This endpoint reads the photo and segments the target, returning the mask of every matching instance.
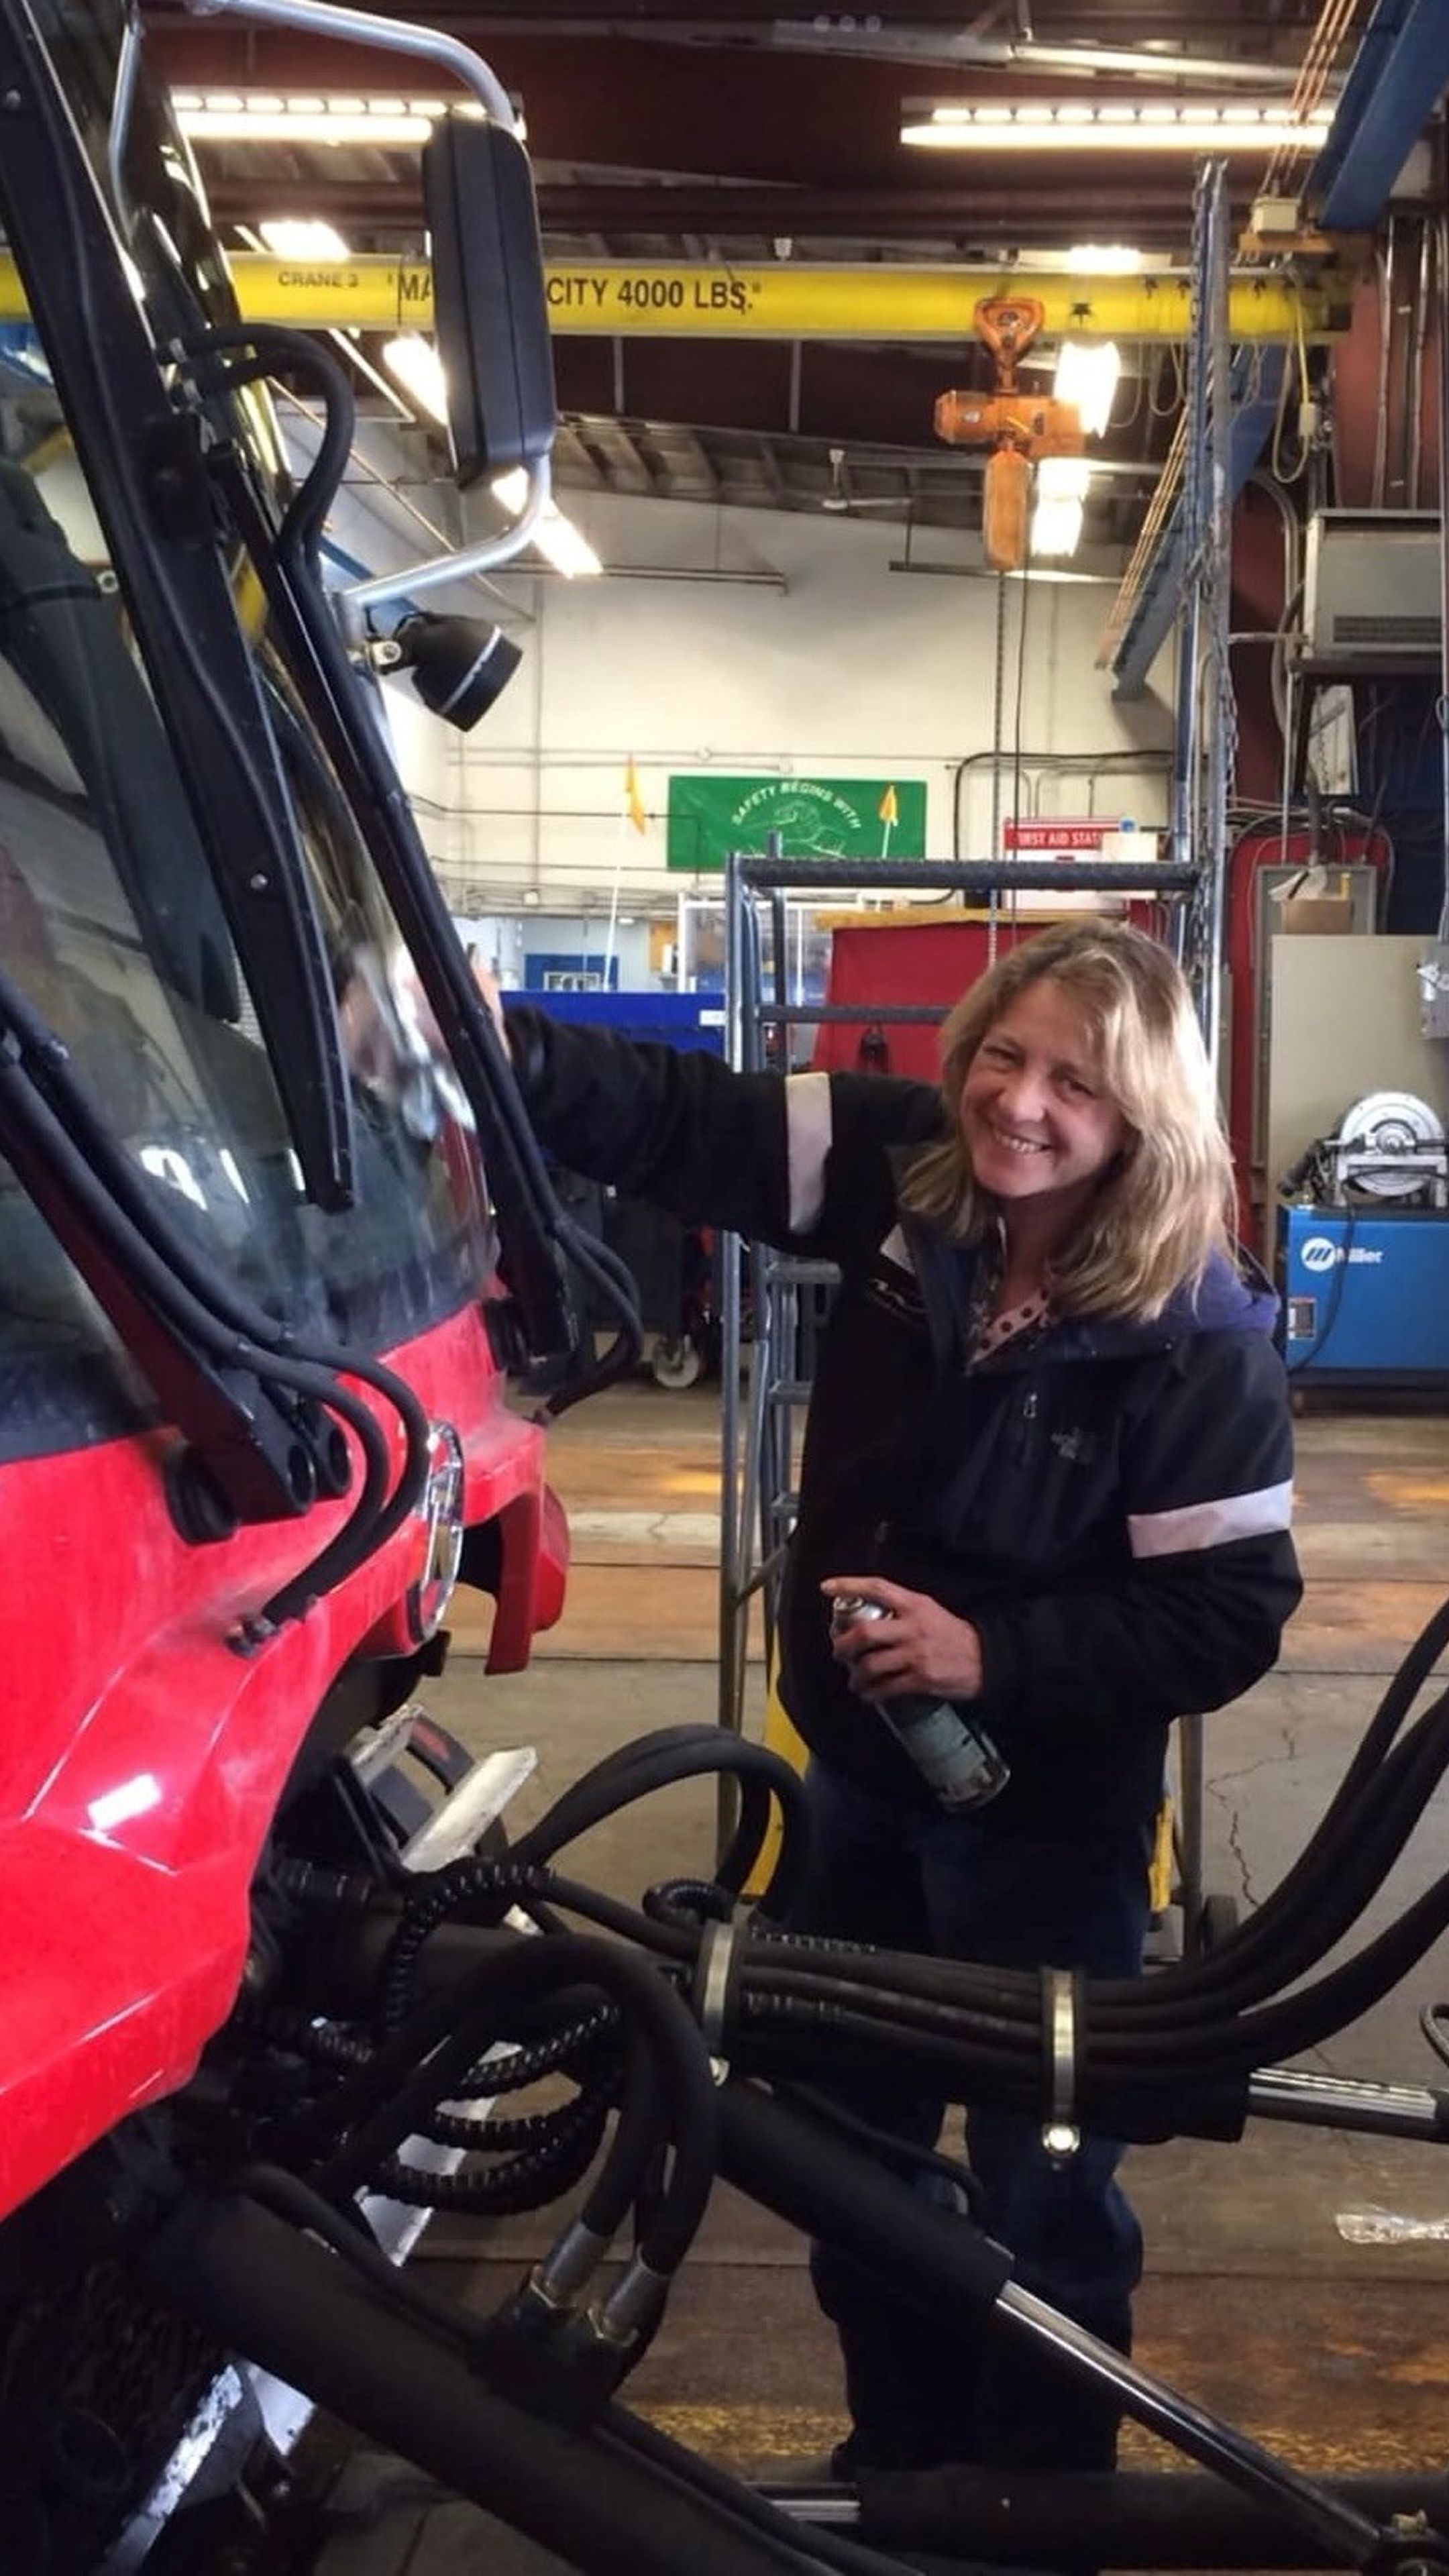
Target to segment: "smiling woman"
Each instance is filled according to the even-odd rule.
[[[1058,1313],[1127,1315],[1149,1322],[1178,1288],[1228,1252],[1231,1167],[1207,1060],[1186,986],[1165,949],[1132,927],[1089,922],[1062,924],[1020,947],[963,998],[942,1029],[943,1090],[950,1126],[949,1141],[917,1163],[906,1189],[907,1200],[965,1242],[981,1233],[984,1199],[1005,1227],[1011,1285],[1049,1286]]]
[[[838,1264],[842,1277],[815,1371],[779,1618],[781,1700],[810,1749],[814,1853],[790,1928],[891,1949],[1128,1979],[1137,1972],[1147,1916],[1147,1862],[1171,1720],[1233,1699],[1270,1665],[1300,1590],[1289,1529],[1291,1428],[1268,1283],[1233,1256],[1227,1229],[1229,1165],[1189,994],[1169,954],[1131,926],[1077,919],[1014,948],[966,996],[946,1024],[941,1088],[861,1073],[749,1074],[511,1009],[510,1041],[538,1132],[568,1167],[712,1224]],[[815,2285],[840,2334],[854,2429],[848,2462],[909,2469],[969,2458],[999,2466],[1102,2467],[1114,2456],[1112,2410],[1058,2392],[1030,2366],[978,2360],[957,2322],[928,2324],[832,2245],[818,2247]],[[977,2111],[969,2123],[979,2225],[1014,2253],[1021,2278],[1092,2331],[1125,2347],[1141,2239],[1115,2178],[1118,2144],[1096,2135],[1054,2164],[1032,2119]],[[992,1746],[1006,1778],[989,1805],[963,1810],[940,1801],[888,1722],[892,1702],[945,1702]],[[848,2106],[877,2128],[930,2148],[944,2105],[891,2077],[852,2084]]]
[[[979,1184],[1010,1205],[1009,1229],[1021,1249],[1020,1234],[1027,1222],[1044,1258],[1070,1232],[1092,1186],[1121,1149],[1127,1132],[1122,1113],[1106,1087],[1096,1034],[1084,1009],[1049,978],[1041,977],[1006,1010],[979,1047],[962,1090],[961,1127]]]

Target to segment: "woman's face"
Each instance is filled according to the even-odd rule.
[[[990,1027],[971,1064],[961,1099],[961,1128],[978,1184],[1008,1204],[1078,1193],[1082,1198],[1127,1140],[1129,1127],[1104,1085],[1095,1038],[1088,1017],[1066,988],[1044,974],[1028,985]]]

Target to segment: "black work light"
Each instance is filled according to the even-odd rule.
[[[475,618],[415,611],[401,622],[393,638],[400,666],[408,671],[420,700],[429,710],[461,731],[470,730],[491,708],[522,659],[521,649],[496,626]]]

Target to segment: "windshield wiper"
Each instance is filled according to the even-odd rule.
[[[324,391],[325,423],[322,444],[278,528],[271,525],[237,451],[217,450],[214,469],[227,480],[229,505],[266,590],[273,631],[355,814],[440,1031],[488,1147],[488,1174],[503,1246],[503,1275],[532,1360],[553,1366],[542,1379],[553,1414],[633,1367],[643,1343],[633,1283],[617,1256],[575,1226],[559,1203],[490,1013],[483,1004],[427,856],[375,710],[366,703],[314,560],[323,519],[350,447],[352,400],[346,377],[331,354],[295,332],[273,327],[234,326],[206,333],[185,357],[198,370],[229,350],[244,352],[226,378],[236,384],[282,368],[310,376]],[[575,1293],[575,1282],[599,1293],[618,1320],[614,1341],[596,1361],[591,1328]]]
[[[98,511],[271,1061],[306,1189],[317,1205],[335,1210],[353,1203],[353,1118],[326,945],[278,756],[228,584],[197,420],[171,408],[137,305],[124,282],[113,233],[88,165],[80,156],[53,69],[19,0],[0,0],[0,87],[7,101],[3,186],[9,238]]]

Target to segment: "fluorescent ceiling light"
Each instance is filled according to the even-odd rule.
[[[1084,461],[1073,459],[1044,459],[1037,468],[1029,542],[1030,556],[1063,558],[1075,553],[1082,534],[1085,499],[1090,483],[1090,468]]]
[[[381,354],[384,366],[414,403],[440,424],[447,427],[449,417],[445,374],[434,343],[418,334],[403,334],[386,341]]]
[[[1120,355],[1115,342],[1089,343],[1067,339],[1062,342],[1056,365],[1053,391],[1056,398],[1077,407],[1083,430],[1092,435],[1102,435],[1107,429],[1120,372]]]
[[[601,559],[576,524],[550,504],[546,508],[533,534],[532,543],[564,578],[599,576],[603,570]]]
[[[549,499],[533,532],[531,542],[564,578],[596,576],[603,571],[601,560],[580,529]],[[523,508],[528,492],[528,476],[521,467],[495,480],[491,487],[494,496],[509,512],[516,513]]]
[[[1068,273],[1096,275],[1134,275],[1143,273],[1149,265],[1147,255],[1138,249],[1126,246],[1085,243],[1072,246],[1064,252],[1062,264]]]
[[[260,238],[266,249],[278,259],[299,263],[327,264],[345,262],[350,256],[348,243],[334,226],[320,219],[283,219],[263,221],[258,228]]]
[[[434,343],[419,334],[402,334],[388,341],[381,352],[384,366],[416,406],[445,427],[448,423],[446,378]],[[577,526],[548,501],[530,541],[566,579],[601,574],[602,561]],[[491,488],[496,499],[511,513],[521,512],[528,497],[529,477],[521,467],[495,480]]]
[[[173,93],[173,104],[182,133],[192,140],[311,143],[324,145],[398,147],[425,143],[434,123],[447,113],[448,103],[438,98],[421,98],[297,95],[251,92],[179,92]]]
[[[901,142],[929,149],[991,151],[1007,150],[1056,151],[1108,150],[1219,152],[1275,151],[1289,145],[1316,152],[1328,135],[1333,111],[1325,107],[1307,116],[1295,116],[1285,107],[1252,105],[1238,100],[1222,106],[1109,103],[1088,107],[1077,101],[1035,102],[1008,108],[906,101]]]

